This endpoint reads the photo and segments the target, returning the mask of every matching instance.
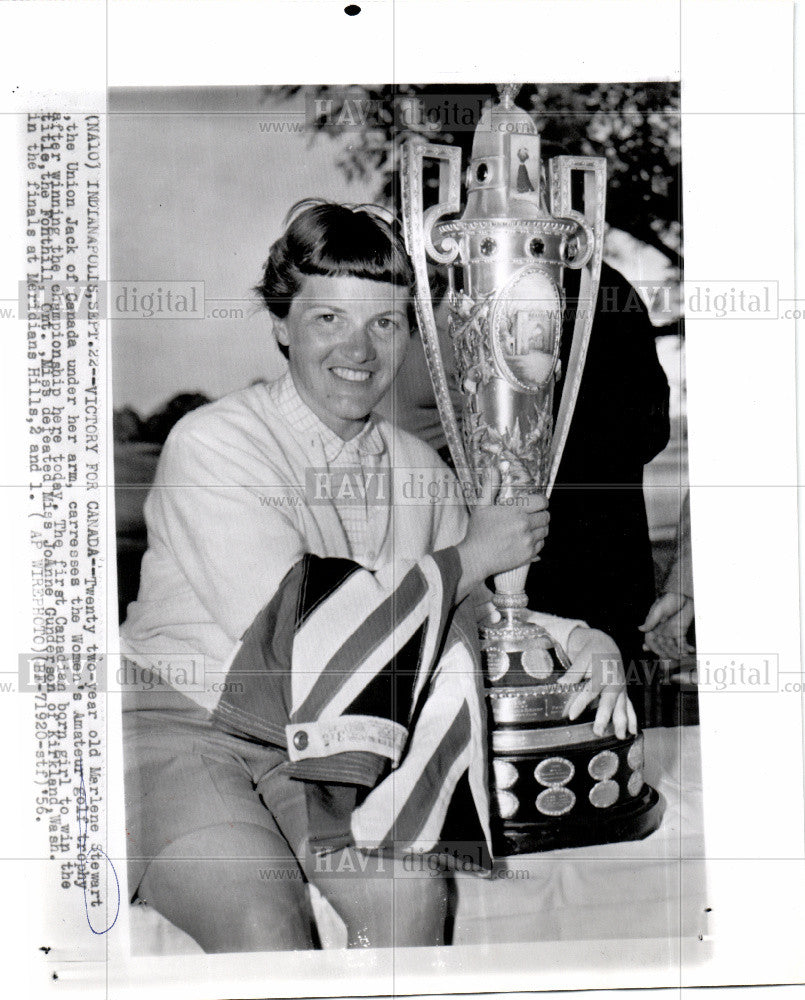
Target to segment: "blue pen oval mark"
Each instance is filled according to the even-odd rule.
[[[119,914],[121,901],[119,880],[113,863],[101,848],[95,848],[90,856],[85,854],[85,848],[87,836],[87,822],[85,818],[82,822],[82,809],[86,810],[87,796],[84,781],[82,761],[78,760],[81,791],[77,810],[78,834],[78,870],[83,886],[85,912],[88,925],[93,934],[102,935],[108,932],[115,924]],[[88,873],[85,867],[85,859],[94,857],[98,855],[102,856],[108,864],[114,876],[117,898],[114,915],[108,926],[102,929],[94,927],[91,920],[87,898],[87,883]]]

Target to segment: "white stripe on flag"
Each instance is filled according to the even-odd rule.
[[[356,619],[362,624],[389,596],[387,589],[379,584],[374,575],[366,570],[358,570],[312,613],[294,639],[293,652],[293,667],[291,680],[292,702],[291,709],[294,713],[305,701],[316,682],[321,671],[356,630]],[[400,582],[415,563],[397,563]]]
[[[432,662],[435,652],[435,645],[441,628],[444,623],[441,619],[441,607],[443,599],[443,583],[441,574],[433,557],[427,556],[421,560],[419,565],[428,586],[428,592],[431,602],[431,610],[421,660],[424,669],[420,670],[413,693],[412,704],[416,704],[424,684],[428,681],[435,666]]]
[[[415,842],[417,849],[430,850],[438,843],[452,795],[464,771],[468,769],[472,753],[472,742],[470,741],[450,768],[427,820],[417,833]]]
[[[368,796],[362,805],[353,813],[352,828],[356,843],[380,845],[392,829],[397,816],[404,807],[434,755],[434,750],[451,727],[464,703],[463,695],[456,698],[456,692],[449,687],[450,677],[445,678],[448,683],[439,684],[438,676],[410,739],[402,764]]]

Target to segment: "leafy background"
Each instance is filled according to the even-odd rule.
[[[608,166],[607,223],[663,254],[671,265],[681,269],[682,255],[679,85],[675,83],[610,83],[602,84],[523,85],[515,102],[532,115],[545,141],[563,146],[569,154],[605,156]],[[446,97],[451,106],[461,103],[470,115],[480,102],[495,97],[495,89],[488,84],[446,88],[432,85],[390,85],[373,87],[352,86],[264,87],[266,98],[292,99],[304,91],[307,101],[309,130],[334,136],[348,135],[349,141],[336,163],[348,179],[377,178],[377,197],[392,204],[399,189],[399,148],[405,140],[417,135],[430,142],[442,142],[460,146],[467,162],[473,137],[472,128],[453,126],[462,122],[461,112],[441,115],[411,114],[412,105],[436,109]]]

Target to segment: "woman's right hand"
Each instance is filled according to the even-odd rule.
[[[544,544],[548,531],[549,520],[548,503],[544,496],[538,493],[508,488],[512,498],[499,498],[499,476],[487,475],[481,495],[472,508],[465,539],[456,547],[461,560],[462,574],[457,597],[462,598],[488,577],[529,563],[536,559]]]

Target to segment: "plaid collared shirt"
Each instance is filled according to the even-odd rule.
[[[387,504],[372,503],[371,477],[389,476],[390,468],[389,456],[383,439],[371,415],[363,429],[347,442],[325,425],[299,396],[290,373],[286,372],[281,378],[269,386],[269,393],[290,424],[303,433],[318,437],[322,444],[329,473],[343,474],[347,479],[336,477],[336,481],[351,482],[355,489],[335,490],[334,503],[349,541],[352,558],[370,567],[374,565],[386,531],[389,514]]]

